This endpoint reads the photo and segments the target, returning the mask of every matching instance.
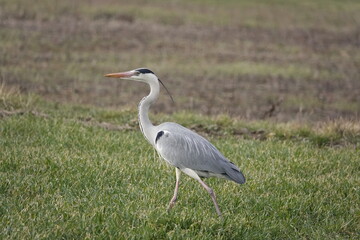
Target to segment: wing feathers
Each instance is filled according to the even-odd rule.
[[[205,177],[210,176],[216,176],[226,178],[240,184],[245,183],[245,178],[238,167],[225,158],[211,143],[201,136],[194,132],[175,123],[165,123],[158,126],[159,130],[156,139],[155,148],[163,158],[172,165],[181,169],[188,168],[204,174],[199,174]],[[167,134],[160,134],[165,131]]]

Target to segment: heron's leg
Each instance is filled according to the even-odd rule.
[[[217,214],[218,214],[221,218],[222,214],[217,203],[215,194],[213,190],[208,186],[200,179],[197,181],[199,181],[201,185],[205,188],[210,195],[214,204]]]
[[[198,176],[196,172],[191,169],[187,168],[185,168],[181,170],[191,177],[197,180],[207,191],[210,195],[214,204],[217,213],[221,218],[222,214],[217,203],[215,194],[213,190],[203,182],[199,176]]]
[[[175,204],[177,199],[177,198],[179,186],[180,181],[180,177],[181,173],[180,169],[176,168],[176,182],[175,187],[174,194],[171,200],[170,201],[168,208],[169,211]]]

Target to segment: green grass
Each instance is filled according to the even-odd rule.
[[[203,130],[209,138],[227,157],[240,166],[247,178],[247,184],[241,185],[218,179],[208,179],[207,183],[215,190],[224,218],[220,219],[216,214],[209,196],[199,184],[187,176],[183,176],[178,203],[170,213],[165,210],[171,197],[175,178],[173,169],[160,160],[135,126],[136,110],[113,111],[72,105],[63,105],[45,101],[35,96],[22,96],[2,87],[0,107],[11,114],[0,118],[0,239],[81,239],[85,238],[158,239],[170,238],[181,239],[265,239],[297,239],[301,238],[316,239],[355,239],[360,237],[359,228],[360,218],[359,173],[359,128],[356,124],[330,123],[314,128],[289,124],[276,125],[265,122],[246,122],[236,121],[226,116],[212,118],[184,112],[168,116],[163,115],[153,116],[156,122],[174,120],[186,126]],[[135,128],[122,131],[109,131],[95,125],[86,125],[84,121],[104,121],[119,125],[129,124]],[[234,130],[247,127],[250,132],[265,131],[268,136],[263,140],[235,135]],[[345,142],[337,146],[317,144],[313,140],[318,138],[328,142],[334,134]],[[347,136],[354,133],[352,140]]]
[[[341,29],[343,25],[348,23],[353,20],[356,13],[360,8],[356,0],[344,1],[339,1],[335,0],[327,1],[322,0],[312,1],[308,0],[303,2],[277,0],[267,1],[263,0],[253,1],[241,0],[243,1],[226,1],[226,2],[210,0],[192,1],[183,1],[180,3],[174,3],[162,0],[149,2],[143,1],[127,2],[129,1],[103,1],[100,5],[98,1],[90,2],[75,2],[67,0],[60,2],[54,0],[43,2],[40,0],[35,0],[33,4],[27,1],[21,0],[12,1],[0,0],[3,9],[1,12],[4,17],[15,17],[16,19],[37,20],[45,21],[54,20],[61,16],[66,16],[93,19],[121,19],[131,21],[138,19],[154,21],[163,24],[173,25],[194,24],[216,25],[223,26],[237,24],[241,23],[246,26],[252,27],[281,28],[288,28],[289,24],[301,27],[314,27],[320,24],[324,26],[328,29]],[[339,14],[339,10],[348,14]],[[198,13],[202,10],[202,14]]]

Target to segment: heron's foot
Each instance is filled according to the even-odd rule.
[[[216,211],[219,217],[222,218],[222,213],[219,208],[216,208]]]
[[[170,201],[169,205],[167,209],[168,211],[172,209],[175,205],[177,200],[177,197],[174,196]]]
[[[212,189],[210,189],[209,193],[212,199],[217,213],[220,218],[222,218],[222,212],[221,212],[216,200],[216,196]]]

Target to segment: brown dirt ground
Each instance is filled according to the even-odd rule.
[[[53,19],[40,20],[36,18],[1,15],[1,23],[4,45],[1,49],[1,81],[7,85],[19,87],[23,92],[34,92],[51,100],[93,105],[101,107],[135,107],[139,101],[147,92],[147,87],[140,84],[102,79],[104,73],[131,69],[146,66],[152,69],[167,86],[174,97],[176,104],[172,104],[168,97],[162,95],[153,112],[169,112],[187,110],[209,114],[228,114],[232,116],[249,119],[271,119],[279,121],[305,120],[318,121],[339,118],[359,119],[360,107],[360,51],[360,27],[351,27],[334,30],[323,27],[306,27],[290,26],[286,28],[272,28],[239,24],[226,25],[206,24],[193,24],[185,22],[174,22],[166,23],[137,18],[129,14],[112,16],[98,14],[93,17],[79,17],[65,14]],[[249,68],[253,66],[267,66],[265,70],[261,67],[252,71],[231,71],[240,63],[245,62]],[[280,68],[294,65],[294,72],[276,73]],[[227,71],[215,70],[218,65],[225,66]],[[274,68],[274,75],[270,68]]]

